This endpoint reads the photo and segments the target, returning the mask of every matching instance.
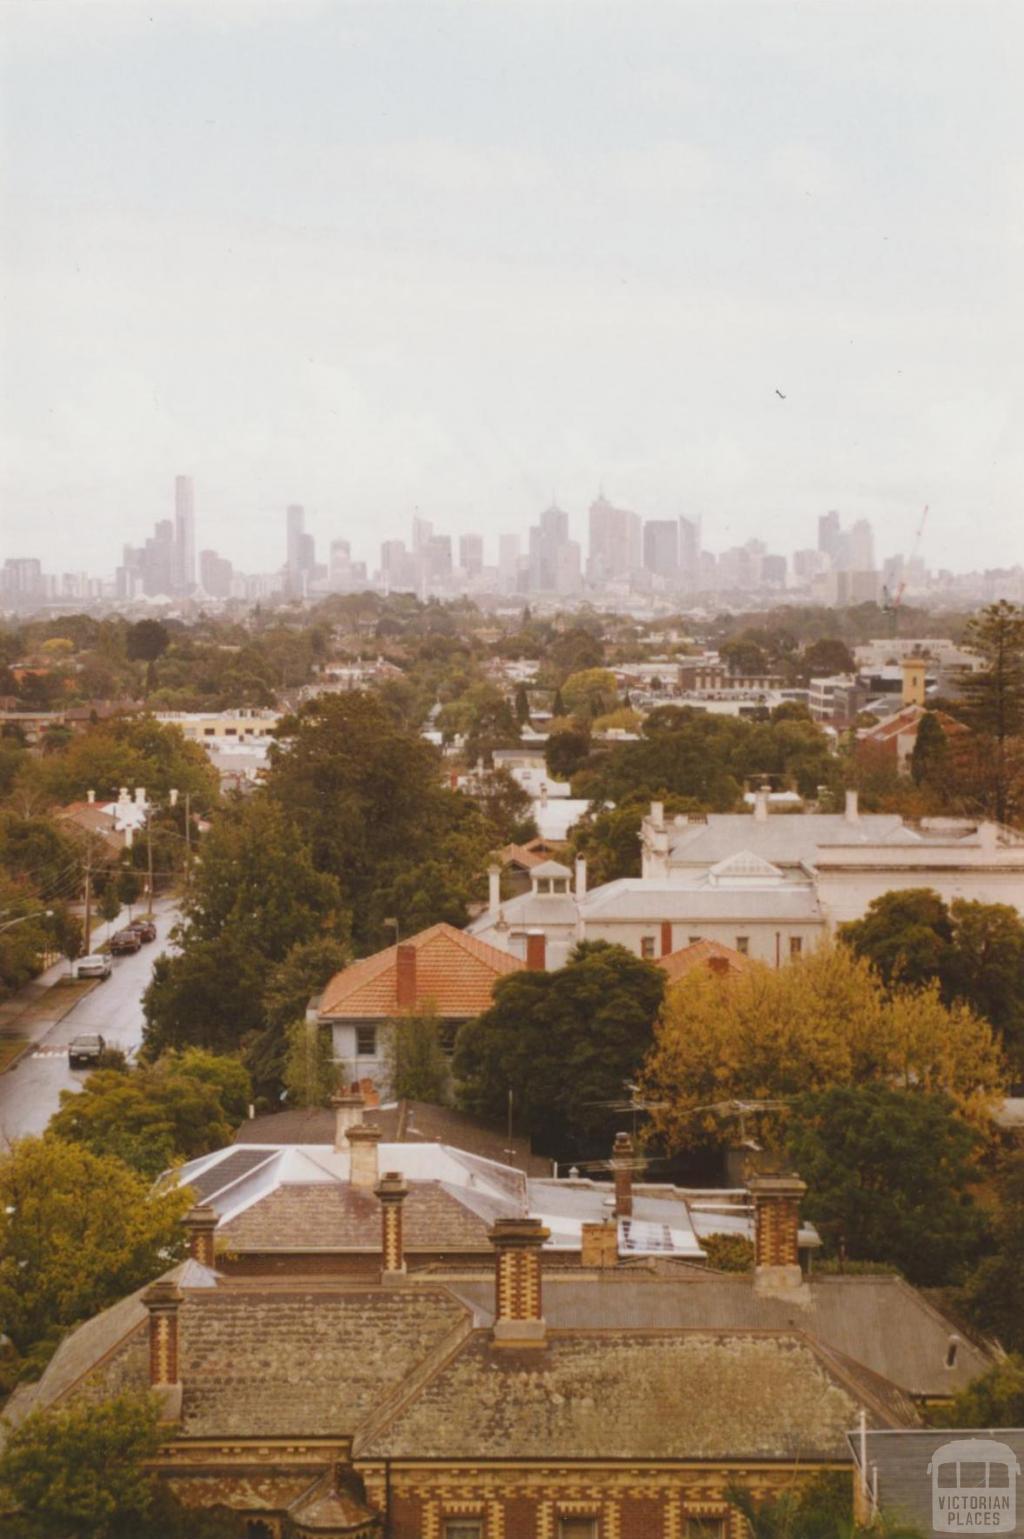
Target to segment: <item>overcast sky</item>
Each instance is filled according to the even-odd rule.
[[[281,564],[285,503],[304,502],[317,540],[343,535],[375,563],[380,537],[405,534],[414,509],[453,531],[497,531],[525,527],[554,495],[582,529],[596,490],[648,517],[700,515],[712,550],[758,535],[779,551],[813,543],[819,511],[876,519],[880,556],[910,547],[922,504],[932,506],[924,553],[932,564],[963,568],[1024,562],[1024,262],[1024,5],[917,0],[706,0],[502,0],[249,3],[245,0],[2,0],[1,555],[40,555],[49,569],[108,568],[171,507],[174,474],[196,477],[198,548],[215,547],[247,571]]]

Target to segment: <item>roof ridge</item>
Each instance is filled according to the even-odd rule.
[[[448,1286],[443,1291],[456,1302],[462,1312],[461,1316],[429,1351],[406,1379],[397,1382],[381,1400],[374,1411],[355,1432],[352,1442],[352,1456],[364,1453],[366,1449],[426,1386],[429,1381],[455,1358],[469,1339],[481,1328],[474,1325],[474,1310]]]

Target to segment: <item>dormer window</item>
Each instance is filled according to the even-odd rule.
[[[551,892],[552,886],[551,878],[537,878],[537,889],[538,893],[547,894]]]

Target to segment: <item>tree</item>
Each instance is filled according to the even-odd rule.
[[[98,1155],[114,1155],[151,1180],[178,1158],[191,1159],[227,1144],[245,1115],[251,1093],[248,1074],[237,1059],[222,1058],[194,1049],[180,1055],[169,1054],[156,1062],[127,1070],[100,1068],[90,1074],[81,1092],[61,1091],[59,1110],[51,1117],[47,1134],[88,1148]]]
[[[144,619],[131,626],[127,632],[126,641],[127,655],[130,659],[147,662],[146,689],[152,689],[155,682],[157,661],[166,651],[170,643],[170,636],[166,628],[161,622],[151,619]]]
[[[698,968],[673,985],[667,995],[644,1074],[644,1093],[650,1101],[666,1103],[651,1115],[656,1135],[671,1148],[689,1148],[720,1138],[720,1128],[697,1109],[728,1098],[793,1097],[834,1087],[875,1083],[949,1095],[967,1119],[988,1130],[989,1112],[1003,1086],[1003,1060],[991,1027],[963,1005],[943,1005],[937,985],[889,992],[867,962],[843,946],[821,948],[797,964],[776,970],[756,964],[739,976],[722,977]],[[772,1124],[761,1123],[767,1137]]]
[[[1010,1157],[996,1184],[996,1204],[991,1216],[992,1252],[982,1259],[966,1283],[962,1293],[962,1303],[969,1316],[981,1329],[997,1337],[1006,1348],[1024,1353],[1024,1151]]]
[[[562,685],[561,691],[568,713],[584,723],[607,714],[616,708],[618,699],[614,673],[596,667],[582,670],[569,676]]]
[[[247,940],[229,932],[214,940],[198,940],[191,935],[179,953],[158,956],[142,1000],[145,1017],[144,1051],[151,1059],[170,1049],[198,1046],[213,1052],[237,1051],[247,1036],[259,1032],[264,1024],[261,999],[268,964]]]
[[[516,719],[520,728],[530,725],[530,709],[529,698],[525,684],[521,683],[516,688],[514,706]]]
[[[263,993],[263,1010],[267,1025],[282,1032],[289,1023],[303,1017],[311,998],[320,992],[331,979],[351,963],[353,955],[347,942],[332,936],[318,936],[309,941],[299,942],[292,946],[286,955],[268,974]]]
[[[767,673],[767,662],[764,652],[760,646],[754,642],[739,638],[722,644],[719,650],[731,673],[748,676],[762,676]]]
[[[117,918],[121,911],[122,902],[118,892],[116,882],[107,882],[99,898],[99,912],[103,921],[109,925]]]
[[[850,1474],[838,1472],[821,1473],[776,1495],[756,1498],[752,1492],[735,1482],[726,1488],[726,1496],[730,1504],[743,1515],[745,1532],[753,1539],[927,1539],[922,1529],[880,1513],[866,1526],[862,1526],[853,1518]]]
[[[551,733],[545,745],[545,761],[548,774],[555,780],[569,780],[585,763],[590,753],[591,743],[589,732],[580,727]]]
[[[17,1533],[27,1539],[66,1539],[111,1539],[136,1535],[149,1518],[154,1501],[154,1477],[144,1464],[157,1452],[166,1434],[160,1423],[160,1406],[155,1397],[126,1394],[99,1404],[76,1402],[65,1408],[32,1414],[10,1432],[0,1458],[0,1504],[24,1515]]]
[[[154,1193],[148,1181],[111,1156],[53,1137],[18,1140],[0,1159],[0,1319],[20,1353],[40,1346],[47,1356],[64,1328],[91,1316],[161,1272],[183,1249],[181,1219],[193,1200],[188,1190],[174,1186]]]
[[[539,1149],[555,1158],[606,1153],[610,1140],[608,1103],[622,1098],[624,1081],[636,1075],[651,1041],[653,1023],[664,993],[664,973],[621,947],[601,942],[582,942],[564,967],[556,971],[523,971],[498,980],[491,1009],[459,1030],[453,1065],[459,1103],[467,1110],[493,1121],[506,1117],[510,1090],[516,1115]]]
[[[889,891],[873,900],[861,919],[840,927],[840,938],[859,955],[868,959],[889,987],[905,984],[920,985],[942,974],[952,938],[952,926],[946,905],[936,891],[918,888]]]
[[[508,769],[500,766],[481,777],[476,777],[466,792],[486,819],[490,827],[493,844],[499,847],[511,842],[522,843],[536,836],[537,831],[532,810],[533,804],[530,795],[518,782]]]
[[[801,669],[805,676],[829,676],[838,674],[845,675],[855,672],[856,666],[855,660],[847,644],[839,638],[822,638],[813,642],[804,650],[801,660]]]
[[[940,1425],[968,1428],[1018,1427],[1024,1425],[1024,1356],[1013,1354],[1001,1360],[957,1395],[937,1420]]]
[[[285,1030],[285,1055],[283,1071],[283,1080],[290,1105],[300,1107],[324,1106],[337,1084],[338,1075],[334,1060],[330,1033],[314,1021],[300,1019],[292,1022]]]
[[[116,878],[116,894],[121,904],[131,909],[138,899],[142,890],[142,880],[138,872],[129,867],[125,867],[118,871]]]
[[[121,787],[144,787],[152,800],[165,804],[174,788],[183,800],[189,794],[194,812],[209,810],[220,802],[220,779],[200,744],[188,742],[179,728],[139,715],[95,724],[87,732],[75,737],[65,752],[31,763],[32,782],[49,798],[64,803],[83,798],[92,789],[100,801],[115,800]]]
[[[425,1010],[400,1015],[386,1026],[385,1051],[388,1084],[392,1098],[418,1100],[443,1105],[449,1100],[450,1076],[448,1062],[441,1043],[440,1022],[435,1011]]]
[[[971,789],[978,804],[999,822],[1005,822],[1019,810],[1022,795],[1020,741],[1024,731],[1024,610],[1002,599],[984,609],[968,623],[963,643],[978,652],[985,663],[981,671],[964,671],[958,681],[965,719],[975,732],[979,754],[974,766],[980,775]]]
[[[787,1141],[788,1155],[809,1187],[804,1209],[820,1228],[833,1254],[894,1263],[916,1284],[935,1285],[949,1281],[976,1253],[983,1235],[983,1220],[967,1194],[977,1136],[955,1113],[954,1104],[946,1097],[875,1084],[838,1086],[798,1098],[793,1107]]]
[[[952,760],[948,738],[935,712],[927,711],[919,722],[910,761],[911,777],[917,786],[933,790],[942,795],[948,795],[951,786]]]
[[[649,801],[631,799],[616,807],[601,807],[595,803],[572,829],[573,854],[584,856],[588,863],[588,885],[596,886],[625,877],[639,877],[641,867],[641,824],[649,809]],[[664,800],[667,815],[702,811],[701,805],[692,798],[669,797]]]

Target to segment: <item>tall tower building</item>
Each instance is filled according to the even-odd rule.
[[[187,594],[194,589],[196,581],[194,485],[191,477],[177,476],[175,481],[174,559],[173,588],[176,593]]]
[[[286,510],[286,588],[291,595],[302,596],[305,592],[308,579],[312,575],[315,564],[315,544],[312,536],[305,532],[305,514],[303,505],[289,505]]]
[[[834,510],[818,517],[817,549],[828,556],[834,566],[838,563],[841,551],[841,534],[839,513]]]
[[[644,566],[646,570],[673,581],[677,578],[679,566],[679,526],[677,520],[649,520],[644,524],[643,537]]]

